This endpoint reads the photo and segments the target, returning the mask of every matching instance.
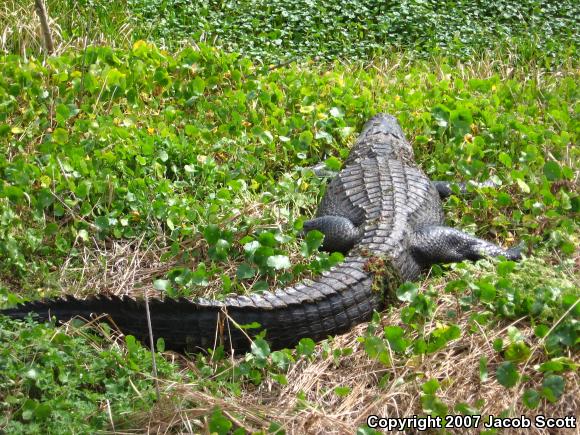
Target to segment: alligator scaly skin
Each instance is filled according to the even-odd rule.
[[[305,224],[305,230],[318,229],[325,233],[325,249],[349,252],[344,262],[313,280],[306,280],[295,286],[250,296],[234,296],[221,301],[198,299],[194,301],[166,299],[162,301],[155,299],[149,302],[154,338],[164,337],[166,348],[178,351],[195,351],[204,350],[221,343],[227,351],[247,352],[251,344],[249,337],[264,329],[271,349],[293,347],[301,338],[308,337],[316,341],[347,331],[355,325],[370,320],[373,311],[382,309],[384,291],[397,286],[400,280],[415,280],[423,268],[432,263],[480,258],[486,255],[502,255],[516,259],[520,253],[512,250],[506,251],[494,245],[442,225],[444,217],[438,190],[414,162],[413,151],[396,119],[390,115],[378,114],[366,123],[340,173],[330,181],[315,218]],[[0,312],[14,318],[23,318],[30,312],[37,313],[39,321],[54,316],[61,322],[76,316],[88,318],[93,314],[105,313],[122,332],[147,343],[148,333],[144,302],[125,297],[101,296],[80,300],[71,297],[28,303]],[[386,288],[377,289],[375,276],[377,269],[368,265],[375,258],[382,258],[382,264],[394,273],[382,281]],[[235,325],[246,325],[258,322],[262,328],[242,330]]]

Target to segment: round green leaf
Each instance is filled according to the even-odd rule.
[[[236,271],[236,274],[237,278],[242,279],[247,279],[251,278],[255,276],[256,270],[246,263],[241,263],[238,267]]]
[[[400,286],[396,291],[396,295],[399,300],[405,302],[412,302],[417,295],[418,291],[418,287],[415,283],[407,282]]]
[[[169,280],[163,279],[158,279],[154,281],[154,288],[159,291],[166,291],[171,288],[171,283]]]
[[[164,352],[165,348],[165,343],[164,338],[160,337],[156,340],[156,348],[158,352]]]
[[[544,174],[548,180],[553,181],[561,178],[561,168],[559,164],[555,161],[551,160],[545,163],[543,169]]]
[[[334,171],[338,171],[340,170],[342,165],[341,161],[337,158],[333,156],[325,160],[325,166],[330,170]]]
[[[257,338],[252,342],[251,347],[252,354],[261,359],[263,359],[267,358],[270,354],[270,349],[268,344],[264,339],[260,338]]]
[[[68,133],[65,129],[61,128],[57,128],[53,131],[52,136],[52,140],[58,144],[64,144],[68,142]]]
[[[273,255],[268,258],[267,263],[268,266],[273,268],[277,270],[283,269],[287,269],[291,267],[291,264],[289,259],[288,256],[284,255]]]
[[[518,381],[520,376],[518,371],[516,367],[512,362],[507,361],[502,363],[501,363],[497,370],[496,375],[498,382],[505,387],[508,388],[515,386]]]
[[[524,392],[524,393],[522,397],[522,401],[525,406],[530,409],[535,409],[539,404],[541,398],[539,393],[535,390],[533,389],[529,389]]]
[[[565,385],[565,381],[563,377],[558,375],[550,375],[545,378],[542,384],[541,395],[549,401],[553,403],[557,402],[562,395],[564,391]]]
[[[315,343],[312,339],[308,338],[302,338],[299,342],[297,346],[297,351],[299,355],[309,356],[310,355],[314,352],[315,347]]]
[[[231,421],[225,417],[219,409],[216,409],[212,414],[209,423],[209,432],[213,434],[214,433],[221,435],[225,435],[229,433],[233,425]]]

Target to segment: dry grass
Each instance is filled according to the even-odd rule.
[[[328,357],[322,357],[322,346],[318,345],[316,357],[311,361],[302,358],[288,370],[288,385],[281,385],[268,378],[257,387],[250,383],[243,385],[242,396],[236,397],[224,388],[219,397],[197,384],[176,383],[161,379],[162,399],[150,412],[134,417],[132,433],[207,433],[208,416],[217,405],[235,425],[250,431],[266,430],[272,422],[279,422],[289,434],[314,433],[354,433],[370,415],[407,417],[424,413],[421,404],[422,384],[430,379],[437,379],[442,387],[436,394],[449,408],[450,414],[457,403],[467,403],[473,407],[478,399],[483,401],[482,414],[496,416],[507,410],[513,415],[533,416],[537,414],[558,417],[580,414],[580,381],[577,373],[566,373],[566,393],[555,405],[543,400],[538,408],[532,411],[522,406],[521,397],[526,388],[539,388],[543,376],[533,367],[547,359],[527,319],[495,324],[493,328],[478,326],[473,332],[473,323],[469,321],[471,312],[463,311],[453,322],[461,327],[461,337],[435,354],[407,358],[392,354],[392,361],[389,366],[370,360],[357,338],[364,335],[367,325],[363,324],[329,342],[331,351]],[[84,252],[85,266],[71,275],[71,269],[63,270],[63,282],[81,294],[107,290],[116,294],[136,293],[141,296],[144,289],[155,295],[151,282],[176,264],[160,262],[158,257],[166,251],[154,243],[145,247],[140,239],[127,244],[115,244],[108,250],[86,248]],[[506,338],[508,326],[517,326],[533,350],[528,362],[519,366],[521,373],[531,378],[508,391],[495,380],[494,372],[504,358],[493,350],[491,344],[495,338]],[[450,323],[447,312],[458,309],[457,297],[444,293],[445,281],[426,278],[423,287],[432,286],[439,294],[436,313],[424,328],[428,335],[440,323]],[[382,315],[382,326],[401,324],[401,306],[397,306]],[[191,360],[169,352],[166,356],[184,367],[184,371],[198,371]],[[484,382],[480,381],[479,360],[487,357],[490,379]],[[336,360],[332,358],[332,350],[352,347],[353,353]],[[349,386],[352,390],[346,398],[334,394],[334,388]],[[548,430],[533,429],[528,433],[547,434]],[[578,355],[571,353],[567,356],[578,361]],[[380,381],[385,375],[389,380],[381,386]],[[70,280],[72,275],[77,275],[77,282]],[[445,279],[454,279],[453,271]],[[520,433],[515,430],[503,433]]]
[[[101,293],[119,295],[133,295],[143,297],[145,290],[148,296],[152,297],[159,296],[159,292],[153,288],[153,281],[177,265],[175,261],[161,262],[160,257],[169,251],[162,241],[153,240],[145,246],[142,238],[129,241],[105,243],[92,238],[90,244],[79,246],[82,265],[77,266],[74,258],[68,258],[61,268],[59,281],[69,294],[80,297]]]
[[[178,267],[185,267],[194,271],[207,255],[208,246],[202,235],[198,234],[180,245],[179,253],[196,253],[196,256],[180,256],[164,259],[170,252],[170,244],[164,235],[144,243],[144,237],[131,240],[112,240],[102,241],[92,237],[88,243],[76,239],[75,246],[80,253],[80,262],[78,257],[68,257],[60,269],[58,282],[64,293],[80,297],[97,294],[129,295],[138,298],[143,298],[146,292],[148,297],[164,298],[165,294],[154,288],[153,284],[156,279],[164,277],[167,272]],[[223,283],[220,275],[227,274],[233,281],[239,263],[228,258],[227,262],[219,264],[220,274],[215,274],[201,290],[196,289],[195,296],[213,297],[222,292]],[[219,226],[225,229],[237,224],[239,220],[250,217],[254,218],[264,215],[266,204],[255,200],[249,200],[244,208],[221,222]],[[276,212],[276,203],[270,203],[275,213],[270,224],[256,225],[235,234],[234,241],[237,246],[240,239],[256,230],[263,229],[284,228],[287,224],[281,214]],[[264,276],[256,275],[253,280],[239,282],[238,293],[249,293],[256,282],[261,279],[266,279],[272,289],[278,285],[276,276]],[[288,254],[292,265],[309,261],[300,254],[298,242],[290,245]],[[70,210],[78,220],[83,220],[74,211]],[[301,278],[311,277],[307,272]],[[163,234],[163,230],[159,228],[158,234]],[[240,251],[240,262],[243,257]]]
[[[54,42],[55,49],[54,54],[60,54],[72,47],[82,49],[90,45],[126,46],[132,39],[133,27],[126,12],[126,0],[98,0],[89,5],[82,5],[65,0],[45,0],[49,21],[49,25]],[[33,0],[5,0],[0,3],[0,53],[18,53],[25,59],[29,56],[37,56],[44,52],[39,19],[36,13]]]
[[[484,356],[488,359],[490,373],[494,373],[496,366],[504,360],[491,348],[490,341],[505,334],[509,323],[499,325],[492,331],[469,334],[468,313],[464,313],[459,320],[463,336],[439,352],[419,358],[395,359],[390,367],[369,360],[357,338],[364,333],[366,326],[360,325],[347,334],[336,338],[331,344],[331,349],[354,348],[353,354],[336,363],[332,357],[324,358],[320,357],[311,362],[301,360],[289,370],[287,386],[266,382],[256,389],[248,387],[241,397],[216,398],[195,390],[195,386],[179,385],[170,394],[198,404],[194,409],[165,408],[163,417],[158,415],[147,428],[150,432],[165,433],[170,430],[187,431],[194,425],[198,426],[195,433],[205,426],[199,412],[207,415],[214,405],[244,421],[243,426],[249,430],[266,429],[272,421],[280,422],[288,433],[354,433],[358,427],[364,424],[368,415],[407,417],[423,413],[421,403],[421,384],[430,379],[437,379],[442,386],[437,396],[449,406],[451,414],[454,405],[463,402],[473,405],[477,399],[484,399],[482,414],[498,416],[503,411],[510,410],[512,415],[525,415],[529,417],[539,414],[558,417],[580,414],[580,387],[577,372],[566,375],[566,394],[554,405],[544,400],[536,410],[531,411],[523,406],[520,399],[525,388],[539,387],[541,377],[532,367],[544,359],[542,352],[534,352],[522,373],[531,376],[530,381],[507,390],[494,380],[481,383],[479,376],[479,359]],[[400,323],[400,307],[383,316],[382,321],[385,326]],[[440,314],[455,306],[456,302],[452,297],[442,297],[438,302]],[[523,321],[517,321],[518,326],[529,342],[534,342],[532,329]],[[351,386],[351,392],[345,399],[333,393],[334,387]],[[379,385],[379,380],[387,374],[391,379],[382,389]],[[527,433],[548,434],[550,430],[530,429]],[[306,405],[296,397],[301,391],[306,395]],[[437,315],[429,327],[434,328],[435,322],[443,316]],[[572,430],[558,433],[578,433]],[[515,430],[503,433],[522,433]]]
[[[197,385],[179,384],[165,384],[165,398],[150,413],[140,419],[141,426],[134,431],[153,433],[206,433],[208,416],[216,405],[235,423],[249,431],[267,429],[272,421],[280,423],[287,432],[292,434],[311,433],[354,433],[358,427],[364,424],[368,415],[407,417],[423,413],[421,403],[421,384],[429,379],[436,378],[443,385],[437,396],[449,406],[452,414],[453,405],[463,402],[473,405],[476,400],[483,399],[485,404],[481,410],[483,415],[498,415],[507,409],[512,415],[525,415],[531,418],[538,414],[557,417],[572,415],[579,416],[580,404],[580,388],[578,374],[572,373],[566,374],[566,393],[555,405],[545,401],[534,411],[524,408],[520,399],[525,388],[539,387],[540,377],[532,367],[544,359],[541,352],[533,353],[523,372],[532,378],[508,391],[494,380],[481,383],[479,376],[479,358],[488,357],[490,374],[502,360],[489,344],[493,338],[504,335],[509,324],[501,324],[493,331],[468,334],[468,313],[464,313],[459,322],[463,337],[437,353],[420,358],[395,361],[388,367],[369,359],[356,338],[364,333],[366,326],[360,325],[347,334],[336,338],[330,345],[331,349],[354,348],[354,353],[335,362],[332,357],[318,357],[312,362],[301,360],[291,368],[287,376],[289,384],[284,386],[266,381],[258,387],[246,386],[241,397],[218,397],[200,390]],[[383,316],[383,325],[396,324],[400,318],[400,307]],[[445,297],[439,301],[440,313],[456,305],[452,298]],[[351,386],[351,392],[345,399],[333,393],[334,387]],[[518,326],[526,338],[533,342],[531,328],[518,320]],[[391,379],[382,389],[379,385],[379,380],[386,375]],[[549,430],[531,429],[525,433],[549,434]],[[301,392],[306,396],[306,402],[297,398]],[[521,433],[515,429],[503,433]],[[557,433],[578,433],[572,430]]]

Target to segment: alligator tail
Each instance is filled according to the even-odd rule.
[[[250,349],[252,337],[264,328],[272,350],[294,346],[301,338],[308,337],[316,341],[328,336],[346,332],[355,325],[370,319],[373,311],[381,308],[382,298],[380,292],[372,290],[373,274],[365,270],[366,259],[361,257],[348,257],[343,263],[313,280],[306,280],[295,286],[257,295],[229,297],[223,301],[200,299],[192,301],[181,299],[150,300],[149,305],[154,339],[162,337],[168,350],[196,352],[221,344],[226,351],[244,352]],[[26,303],[11,309],[0,310],[0,314],[19,319],[26,318],[30,312],[35,313],[42,322],[54,317],[62,323],[78,316],[89,320],[92,315],[106,314],[106,320],[116,326],[126,335],[132,335],[144,343],[148,343],[148,329],[144,302],[125,297],[99,295],[82,300],[71,297]],[[239,328],[254,323],[260,324],[259,328]]]

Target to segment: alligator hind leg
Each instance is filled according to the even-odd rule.
[[[325,236],[322,246],[323,250],[329,252],[337,252],[346,253],[359,241],[362,236],[363,227],[356,227],[351,220],[341,216],[326,215],[304,222],[303,227],[304,232],[315,230],[322,232]]]
[[[412,251],[417,261],[426,266],[437,263],[444,263],[459,262],[465,260],[476,260],[490,256],[503,256],[510,260],[519,260],[521,257],[522,246],[515,247],[506,250],[494,244],[475,237],[453,228],[441,226],[427,226],[415,232],[413,237],[412,246]]]

